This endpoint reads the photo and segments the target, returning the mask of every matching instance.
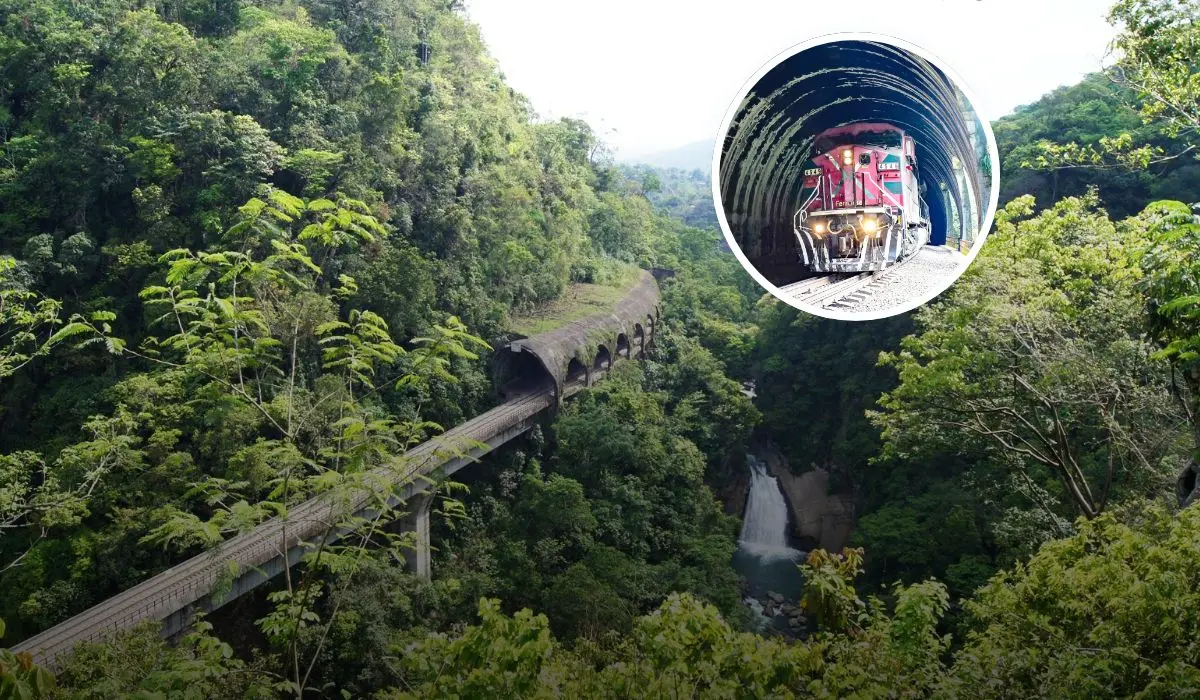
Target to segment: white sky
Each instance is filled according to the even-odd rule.
[[[468,0],[468,15],[479,25],[490,52],[513,87],[528,96],[542,118],[584,117],[623,158],[666,150],[696,141],[714,139],[727,109],[746,81],[766,62],[787,47],[831,32],[864,31],[888,34],[921,46],[957,73],[979,100],[977,107],[990,121],[1098,68],[1114,31],[1104,19],[1112,0],[752,0],[724,3],[672,0]]]

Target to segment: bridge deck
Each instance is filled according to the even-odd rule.
[[[198,605],[211,610],[228,600],[210,601],[210,595],[220,581],[252,574],[257,581],[240,589],[239,594],[270,578],[274,573],[262,573],[262,568],[275,561],[280,571],[285,556],[293,564],[321,538],[335,539],[346,533],[335,530],[348,514],[358,513],[377,505],[384,489],[378,491],[362,489],[346,497],[317,496],[292,508],[286,519],[275,518],[160,573],[15,646],[13,651],[28,651],[41,663],[53,667],[57,657],[81,642],[95,640],[113,632],[128,629],[146,620],[163,620]],[[423,491],[429,484],[428,476],[441,468],[451,472],[532,426],[530,419],[554,404],[553,392],[547,389],[524,393],[407,451],[399,466],[373,470],[380,484],[392,488],[408,484],[403,493],[405,497]]]

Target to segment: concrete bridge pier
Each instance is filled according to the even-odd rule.
[[[400,521],[401,532],[414,532],[416,541],[413,549],[405,554],[405,570],[416,575],[421,579],[427,581],[431,579],[431,563],[432,557],[430,539],[430,508],[434,497],[426,492],[411,495],[405,506],[409,512]]]

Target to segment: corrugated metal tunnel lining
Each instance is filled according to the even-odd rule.
[[[782,61],[763,76],[743,100],[724,138],[720,169],[720,189],[726,219],[743,252],[765,277],[779,285],[811,275],[798,262],[791,217],[801,204],[802,173],[813,154],[814,137],[827,129],[862,122],[885,122],[900,127],[915,138],[919,170],[932,225],[931,243],[947,243],[964,251],[973,244],[981,229],[992,190],[991,162],[983,126],[963,94],[945,74],[927,60],[903,48],[875,42],[846,39],[808,48]]]

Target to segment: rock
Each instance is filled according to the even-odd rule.
[[[788,622],[788,626],[793,630],[798,629],[803,626],[803,621],[797,618],[791,618]]]
[[[782,604],[784,601],[784,597],[780,594],[771,590],[767,595],[769,599],[777,604]]]
[[[819,547],[832,552],[840,551],[847,543],[854,527],[854,509],[852,497],[847,494],[829,494],[829,473],[818,467],[799,475],[791,473],[787,460],[777,447],[769,445],[755,445],[755,452],[766,462],[769,472],[777,478],[785,496],[791,517],[792,533],[801,548],[808,550]]]

